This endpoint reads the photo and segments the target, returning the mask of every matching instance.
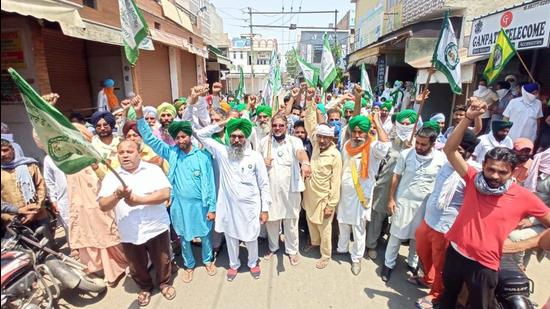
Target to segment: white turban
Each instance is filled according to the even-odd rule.
[[[318,135],[330,137],[334,137],[334,127],[330,127],[325,124],[321,124],[317,126],[315,131],[316,135]]]

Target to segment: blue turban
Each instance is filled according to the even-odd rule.
[[[527,92],[532,93],[539,90],[539,87],[537,83],[527,83],[529,84],[525,84],[523,87]]]
[[[433,121],[440,122],[445,121],[445,117],[444,114],[440,113],[438,113],[434,115],[428,120]]]
[[[98,121],[103,118],[113,129],[115,126],[116,122],[115,118],[113,114],[107,111],[98,111],[91,115],[91,122],[94,127],[97,126]]]
[[[103,83],[103,87],[110,88],[114,87],[115,83],[115,81],[111,79],[105,79]]]
[[[143,115],[146,116],[149,114],[153,114],[154,117],[158,119],[157,113],[157,109],[155,107],[151,106],[147,106],[143,107]]]
[[[379,107],[380,108],[382,104],[380,101],[377,101],[373,103],[373,107]]]

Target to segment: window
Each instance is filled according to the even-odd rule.
[[[189,42],[188,40],[189,44],[191,44],[192,46],[193,42],[193,38],[191,37],[189,37]]]
[[[94,0],[83,0],[83,5],[91,8],[96,9],[96,1]]]
[[[243,59],[243,52],[240,52],[240,59]]]
[[[154,22],[154,28],[158,30],[162,29],[161,28],[161,24],[157,22]]]
[[[236,59],[236,52],[234,52],[232,53],[233,59]]]

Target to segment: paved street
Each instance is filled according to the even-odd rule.
[[[315,261],[319,257],[318,253],[304,255],[299,266],[291,266],[286,255],[281,254],[269,261],[261,260],[262,275],[259,280],[252,279],[245,265],[242,269],[233,283],[227,282],[225,278],[225,268],[228,264],[227,255],[224,251],[217,260],[218,272],[215,277],[208,277],[204,268],[200,267],[195,270],[193,282],[185,284],[177,275],[173,281],[178,293],[175,300],[167,301],[158,293],[153,296],[148,308],[262,308],[317,308],[414,308],[414,300],[423,295],[422,291],[406,282],[404,257],[407,251],[407,247],[402,246],[397,268],[394,272],[390,281],[387,285],[382,282],[378,275],[384,252],[379,251],[379,259],[374,263],[366,258],[362,263],[363,270],[358,277],[351,275],[349,256],[335,256],[335,260],[324,270],[315,270]],[[95,299],[91,299],[87,296],[67,295],[60,302],[60,307],[74,308],[78,307],[95,308],[138,308],[136,297],[137,287],[131,278],[123,278],[115,288],[109,289],[107,293]],[[535,281],[535,293],[532,299],[542,305],[550,293],[546,287],[550,286],[550,260],[546,259],[540,264],[533,258],[528,271],[529,277]],[[246,261],[246,250],[241,246],[241,261]],[[264,253],[268,246],[263,242],[260,246],[260,253]],[[196,246],[195,257],[200,254]]]

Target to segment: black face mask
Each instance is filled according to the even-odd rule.
[[[277,136],[273,135],[274,139],[278,142],[279,142],[283,141],[286,135],[287,134],[283,134],[279,136]]]

